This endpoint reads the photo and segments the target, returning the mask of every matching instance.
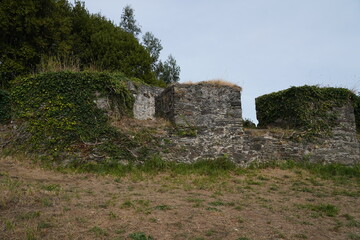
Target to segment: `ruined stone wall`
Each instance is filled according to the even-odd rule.
[[[141,120],[154,119],[155,117],[155,97],[157,97],[164,89],[157,87],[145,85],[139,85],[137,86],[130,82],[128,82],[128,87],[131,92],[132,92],[135,99],[133,110],[134,118],[137,119]]]
[[[129,81],[127,84],[128,91],[129,89],[133,95],[134,99],[133,111],[133,115],[135,119],[144,120],[151,119],[155,119],[155,97],[159,95],[164,89],[162,88],[147,85],[139,84],[135,84]],[[109,98],[105,96],[101,96],[97,92],[97,98],[95,101],[97,107],[103,110],[110,116],[114,118],[118,118],[122,115],[116,107],[111,107],[111,102]]]
[[[235,162],[245,166],[251,163],[282,159],[290,159],[297,160],[306,159],[314,162],[352,164],[360,162],[360,145],[356,135],[354,110],[350,102],[341,107],[335,107],[331,109],[336,117],[336,125],[332,130],[330,135],[319,136],[310,141],[301,137],[303,133],[294,130],[284,129],[263,129],[243,130],[242,125],[240,94],[240,90],[233,87],[202,84],[196,85],[183,84],[171,86],[156,98],[156,114],[171,121],[175,126],[163,140],[163,151],[162,156],[166,159],[181,162],[193,162],[199,159],[208,158],[214,158],[225,155]]]
[[[242,145],[242,121],[241,110],[240,89],[235,87],[214,85],[212,84],[178,84],[170,87],[163,92],[156,100],[156,115],[170,120],[175,126],[173,130],[169,132],[169,136],[164,139],[164,146],[165,152],[162,154],[165,158],[181,162],[192,162],[202,158],[212,158],[226,155],[231,159],[235,160],[241,151]],[[165,151],[171,148],[171,151]]]

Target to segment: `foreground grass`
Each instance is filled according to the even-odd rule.
[[[154,157],[137,165],[133,164],[124,165],[116,162],[106,162],[102,164],[97,163],[83,164],[85,163],[75,164],[65,168],[57,168],[58,171],[65,172],[94,173],[102,175],[111,175],[121,177],[140,174],[149,174],[154,175],[164,173],[183,175],[193,174],[211,176],[219,176],[240,175],[245,174],[262,169],[277,168],[285,170],[304,170],[323,179],[330,179],[336,181],[354,181],[360,183],[360,164],[352,166],[347,166],[339,164],[324,164],[305,162],[307,161],[297,162],[289,160],[285,161],[275,161],[263,163],[252,164],[246,168],[236,165],[225,157],[221,158],[200,160],[194,163],[189,164],[183,163],[178,163],[165,161],[158,157]]]
[[[360,177],[359,166],[349,167],[338,165],[322,165],[287,161],[283,162],[274,162],[244,169],[236,166],[224,158],[213,161],[201,161],[190,165],[169,163],[156,158],[146,162],[142,165],[94,164],[81,165],[55,171],[45,170],[36,165],[4,156],[0,161],[0,239],[155,239],[243,239],[360,239]]]

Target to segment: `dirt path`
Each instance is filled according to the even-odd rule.
[[[153,176],[134,173],[125,178],[87,174],[65,174],[42,169],[34,165],[8,158],[1,158],[0,166],[0,239],[131,239],[140,240],[150,236],[154,239],[265,239],[360,239],[360,194],[359,185],[352,183],[342,184],[317,178],[302,170],[285,170],[275,169],[255,170],[240,176],[222,177],[212,177],[188,175],[173,175],[169,173]]]

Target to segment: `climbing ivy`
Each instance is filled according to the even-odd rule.
[[[330,110],[335,107],[340,107],[350,102],[353,104],[355,111],[357,131],[360,131],[360,97],[349,90],[344,88],[333,88],[329,87],[323,88],[316,86],[308,86],[306,85],[301,87],[292,87],[286,90],[281,91],[261,96],[256,99],[256,106],[257,116],[259,123],[259,127],[275,126],[294,129],[304,130],[313,135],[330,133],[330,130],[335,126],[337,118],[336,112]]]
[[[0,89],[0,123],[5,123],[9,121],[10,119],[11,114],[10,101],[10,96],[8,92]]]
[[[26,147],[27,150],[40,152],[55,158],[66,152],[73,151],[75,146],[79,147],[78,143],[85,144],[88,151],[96,147],[100,149],[105,148],[97,144],[105,139],[108,146],[112,141],[112,139],[121,139],[120,134],[110,126],[108,117],[104,110],[99,109],[96,104],[96,99],[100,97],[108,97],[113,108],[117,108],[122,115],[131,115],[134,98],[127,88],[125,82],[130,80],[120,73],[113,74],[105,73],[83,73],[60,72],[56,73],[47,73],[34,76],[17,78],[12,84],[11,93],[13,101],[14,118],[19,122],[21,129],[25,129],[23,136],[19,144]],[[111,146],[113,149],[117,146]]]

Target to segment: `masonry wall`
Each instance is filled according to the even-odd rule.
[[[163,140],[163,157],[168,160],[182,162],[193,162],[199,159],[208,158],[214,158],[225,155],[238,164],[245,165],[256,162],[262,162],[271,160],[286,159],[301,160],[306,159],[310,161],[326,163],[335,162],[349,165],[360,162],[360,145],[356,133],[354,110],[350,102],[340,107],[335,107],[331,110],[337,118],[336,125],[332,130],[330,135],[319,136],[311,141],[302,138],[303,133],[289,129],[263,129],[243,130],[242,125],[240,94],[240,90],[226,86],[216,86],[204,84],[194,85],[182,84],[169,87],[156,99],[156,114],[171,121],[175,126]]]
[[[231,159],[235,160],[241,151],[242,145],[242,124],[241,97],[240,88],[236,87],[214,85],[212,84],[177,84],[168,88],[160,95],[156,98],[156,115],[167,119],[173,123],[175,127],[164,140],[164,149],[172,149],[170,151],[162,153],[165,158],[181,162],[192,162],[202,158],[212,158],[226,155]]]
[[[128,82],[128,87],[131,92],[132,92],[135,99],[133,110],[134,118],[140,120],[155,119],[155,98],[165,89],[161,88],[152,86],[144,85],[139,85],[137,86],[130,82]]]

